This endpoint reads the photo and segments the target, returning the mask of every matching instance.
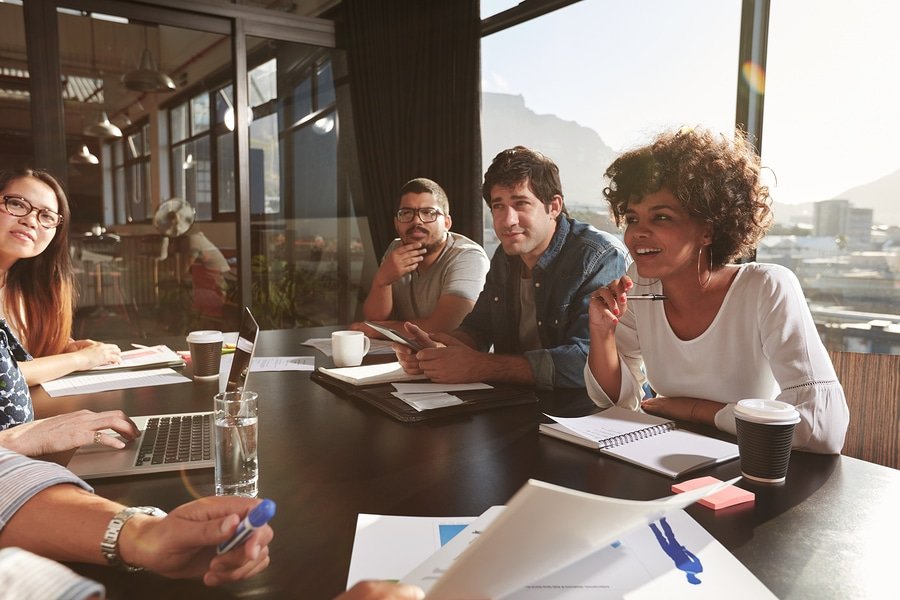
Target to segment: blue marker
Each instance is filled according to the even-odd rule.
[[[217,554],[223,554],[244,543],[254,530],[263,526],[274,516],[276,507],[275,503],[271,500],[265,498],[260,504],[253,508],[243,520],[239,524],[233,536],[227,541],[219,545],[217,549]]]

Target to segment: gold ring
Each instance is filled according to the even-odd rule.
[[[93,443],[98,445],[101,444],[101,440],[103,435],[101,431],[95,431],[93,435]]]

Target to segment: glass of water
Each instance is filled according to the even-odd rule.
[[[258,496],[258,456],[257,452],[258,432],[258,410],[257,393],[250,391],[219,392],[214,398],[215,442],[215,495],[230,495],[254,497]]]

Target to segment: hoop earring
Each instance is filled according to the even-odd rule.
[[[702,256],[703,247],[702,245],[698,254],[698,281],[702,289],[706,289],[710,283],[712,272],[712,254],[711,245],[709,248],[709,268],[708,275],[705,281],[700,281],[700,277]]]

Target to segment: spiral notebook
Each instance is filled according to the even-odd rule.
[[[538,430],[544,434],[589,448],[653,471],[675,478],[690,472],[737,458],[739,454],[737,444],[680,429],[672,421],[644,413],[617,407],[613,407],[597,413],[579,418],[564,418],[547,415],[555,423],[541,423]]]

